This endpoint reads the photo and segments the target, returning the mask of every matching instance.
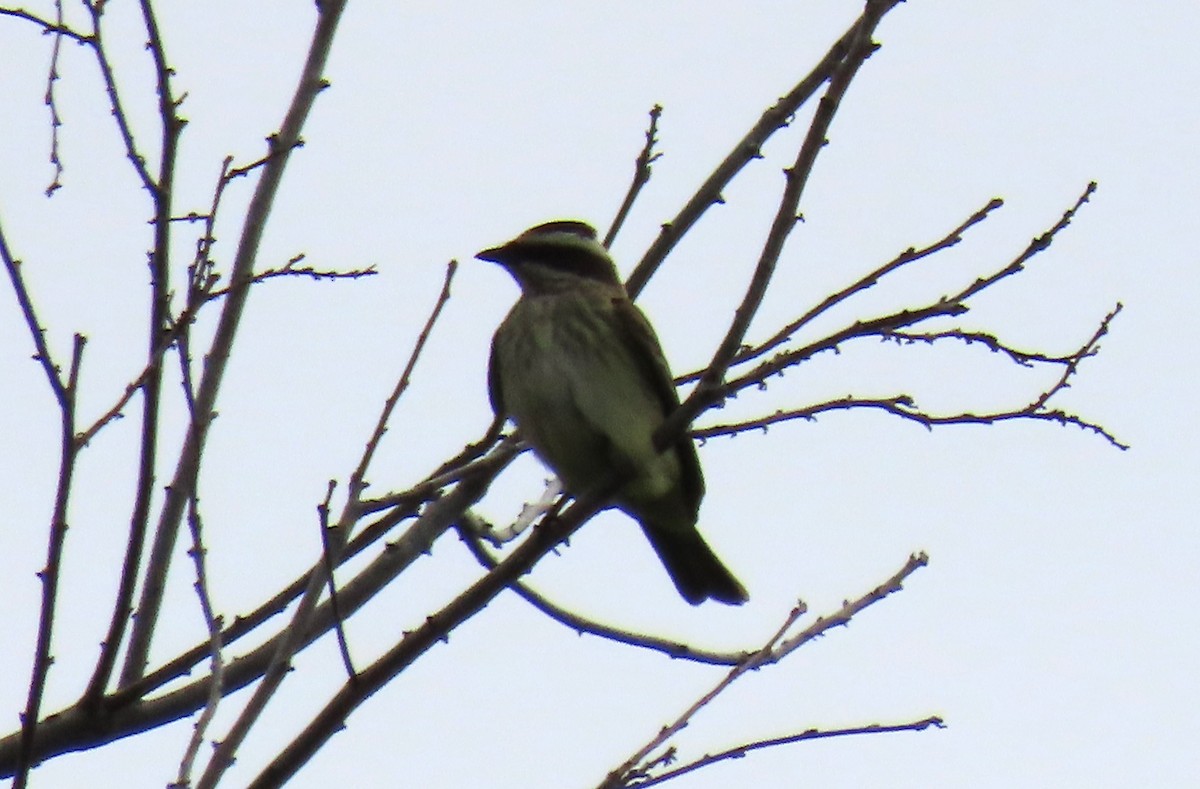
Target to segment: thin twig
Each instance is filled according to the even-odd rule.
[[[858,599],[844,603],[838,611],[827,617],[822,617],[794,636],[786,635],[806,609],[802,602],[790,612],[780,627],[761,647],[732,669],[709,691],[692,704],[674,721],[663,728],[624,763],[609,773],[599,785],[600,789],[612,789],[634,785],[649,778],[648,770],[664,759],[649,759],[652,753],[665,745],[667,741],[689,724],[693,717],[741,677],[750,672],[779,662],[805,644],[837,627],[847,625],[856,614],[902,588],[902,584],[911,574],[928,563],[928,557],[922,552],[911,556],[902,568],[890,578]]]
[[[230,275],[233,288],[225,300],[216,328],[196,397],[195,408],[197,415],[187,434],[161,511],[144,577],[145,581],[122,673],[122,685],[134,682],[144,673],[154,628],[161,605],[165,582],[186,501],[197,475],[217,399],[248,297],[259,246],[291,152],[317,96],[328,85],[322,75],[337,24],[345,4],[344,0],[328,0],[320,4],[318,19],[306,62],[274,147],[278,155],[267,161],[249,204]],[[232,752],[226,747],[215,757],[202,781],[215,780],[227,766]]]
[[[43,34],[64,36],[84,45],[91,45],[94,41],[90,35],[83,34],[62,23],[61,18],[57,21],[51,21],[23,9],[5,8],[0,6],[0,16],[12,17],[33,23],[41,28]]]
[[[723,202],[722,193],[735,176],[753,160],[762,158],[761,148],[774,133],[787,126],[798,111],[835,72],[844,62],[852,43],[866,24],[873,27],[876,2],[867,4],[867,9],[833,45],[812,70],[770,108],[765,111],[673,219],[663,225],[658,237],[641,259],[628,278],[626,287],[631,297],[636,297],[673,248],[699,220],[711,205]],[[890,0],[879,13],[886,14],[899,0]]]
[[[59,150],[59,132],[62,122],[56,102],[55,85],[60,77],[58,70],[64,23],[62,0],[55,0],[55,20],[52,49],[44,101],[49,109],[51,122],[51,137],[49,158],[54,170],[53,179],[45,191],[46,196],[50,197],[62,186],[61,179],[64,169]]]
[[[1046,364],[1067,364],[1073,356],[1053,356],[1042,352],[1021,350],[1011,346],[993,334],[956,328],[950,330],[931,332],[885,331],[878,333],[881,339],[903,345],[921,344],[934,345],[944,340],[959,341],[969,346],[982,345],[994,353],[1003,354],[1019,366],[1030,368]]]
[[[560,516],[543,522],[493,570],[467,589],[445,607],[429,616],[416,629],[405,634],[401,641],[373,663],[360,671],[354,682],[345,684],[292,742],[278,754],[250,785],[255,789],[280,786],[305,764],[332,735],[344,728],[344,721],[353,710],[464,621],[478,612],[506,587],[526,572],[542,557],[568,538],[600,509],[626,478],[615,477],[589,494],[577,500]],[[468,488],[465,503],[455,503],[453,519],[483,494],[487,485]],[[439,509],[449,496],[430,506]],[[459,493],[466,480],[452,493]]]
[[[188,518],[189,527],[193,541],[189,553],[193,560],[196,576],[194,586],[209,637],[211,664],[209,692],[206,704],[193,728],[193,732],[181,761],[178,776],[169,789],[186,789],[190,784],[190,777],[194,764],[208,727],[214,718],[225,691],[224,683],[225,663],[222,654],[222,644],[221,635],[223,620],[214,613],[208,586],[202,525],[199,509],[198,497],[194,492],[189,503]]]
[[[115,75],[106,50],[101,30],[101,23],[104,7],[102,3],[92,2],[85,4],[91,14],[92,32],[85,40],[93,49],[112,109],[112,114],[117,126],[126,151],[126,157],[133,167],[143,186],[153,196],[157,196],[161,186],[150,172],[145,158],[140,152],[117,86]]]
[[[831,74],[828,88],[822,98],[792,167],[785,171],[785,187],[771,228],[746,292],[723,339],[691,394],[656,433],[655,440],[661,448],[667,435],[676,434],[702,411],[721,400],[721,384],[732,360],[740,349],[746,332],[764,297],[786,240],[797,221],[800,200],[819,153],[827,143],[827,134],[841,101],[861,66],[876,48],[872,35],[880,20],[899,0],[868,2],[860,22],[856,25],[844,57]]]
[[[436,497],[437,492],[457,482],[471,473],[479,465],[489,466],[493,463],[491,457],[483,454],[496,443],[490,442],[485,439],[468,445],[454,460],[459,462],[442,464],[434,473],[415,485],[403,491],[387,494],[376,499],[364,499],[361,503],[361,510],[365,515],[397,507],[408,507],[414,503]],[[506,448],[512,450],[512,456],[526,448],[512,436],[507,436],[497,449]]]
[[[401,376],[386,403],[356,469],[350,475],[346,504],[335,528],[322,530],[326,566],[336,565],[353,524],[359,516],[359,499],[366,486],[366,472],[388,426],[389,418],[403,392],[407,390],[413,370],[446,302],[450,300],[450,285],[457,270],[457,261],[451,260],[438,298],[422,330]],[[201,789],[210,781],[214,782],[232,761],[234,753],[282,681],[295,651],[299,649],[320,589],[326,582],[333,583],[323,572],[314,574],[296,611],[287,637],[282,639],[260,684],[220,745],[200,784]],[[356,674],[351,663],[348,667],[353,680]]]
[[[183,311],[172,319],[169,328],[151,353],[144,369],[125,390],[116,403],[78,437],[84,446],[110,422],[123,416],[124,408],[136,392],[144,389],[146,396],[143,411],[143,431],[138,488],[119,584],[106,637],[85,696],[94,704],[103,694],[114,667],[131,611],[148,524],[156,451],[157,405],[161,392],[161,383],[157,380],[164,355],[173,347],[178,348],[183,392],[190,419],[196,418],[195,392],[190,363],[190,329],[199,311],[207,302],[207,293],[216,282],[211,273],[210,249],[214,241],[213,230],[224,189],[230,179],[227,174],[233,158],[228,156],[223,160],[201,238],[197,242],[197,255],[189,266],[187,298]],[[156,383],[147,386],[153,378]]]
[[[302,253],[287,262],[284,266],[268,269],[253,275],[251,282],[256,283],[280,277],[305,277],[317,280],[354,279],[373,276],[378,273],[374,265],[359,269],[342,270],[326,269],[318,269],[308,266],[297,266],[306,256]],[[216,299],[227,295],[233,287],[233,286],[212,290],[208,293],[207,298]]]
[[[645,143],[635,162],[635,171],[633,180],[611,225],[603,241],[603,246],[609,249],[623,225],[637,197],[650,179],[653,162],[660,158],[662,154],[653,150],[657,140],[657,124],[664,108],[656,104],[649,112],[650,121],[645,134]]]
[[[1130,448],[1101,425],[1057,409],[1032,411],[1027,407],[998,412],[937,415],[918,410],[911,396],[906,395],[878,398],[862,398],[849,395],[800,408],[780,410],[771,414],[743,421],[696,429],[690,432],[695,438],[704,439],[733,435],[754,430],[766,431],[771,425],[796,420],[814,421],[821,413],[843,410],[866,409],[880,410],[901,418],[915,422],[929,429],[942,425],[982,424],[987,425],[1015,420],[1026,421],[1046,421],[1064,425],[1073,425],[1102,437],[1116,448],[1124,450]]]
[[[2,228],[0,226],[0,258],[4,263],[36,351],[33,357],[40,365],[60,407],[65,409],[68,399],[67,389],[61,378],[60,370],[53,360],[45,338],[45,330],[41,325],[21,271],[21,262],[13,257]]]
[[[743,758],[753,751],[806,741],[858,735],[910,731],[922,731],[931,727],[942,729],[947,727],[940,716],[930,716],[923,719],[899,724],[876,724],[836,729],[812,729],[789,735],[748,742],[698,759],[653,777],[635,780],[625,786],[642,788],[658,785],[716,763],[727,760]]]
[[[336,565],[353,526],[360,514],[359,500],[366,485],[365,476],[371,460],[387,428],[387,424],[400,397],[409,385],[412,373],[439,316],[450,295],[450,286],[457,268],[457,262],[452,260],[448,265],[441,292],[392,393],[387,400],[357,467],[350,476],[346,504],[336,527],[322,529],[323,561],[319,566],[321,571],[313,573],[285,635],[279,642],[260,684],[242,712],[218,747],[217,752],[201,780],[200,789],[204,788],[209,781],[215,782],[231,762],[237,747],[257,720],[267,703],[281,684],[293,655],[301,646],[321,588],[327,583],[333,584],[332,577],[325,569]],[[346,653],[352,685],[358,676]]]
[[[357,503],[365,487],[365,477],[370,463],[378,446],[387,430],[387,425],[399,399],[409,386],[412,374],[431,333],[433,328],[450,296],[450,287],[458,266],[457,260],[452,260],[448,263],[441,290],[434,305],[421,331],[402,373],[390,395],[387,399],[371,436],[366,445],[358,466],[351,475],[351,489],[348,495]]]
[[[38,573],[42,586],[42,598],[39,615],[39,622],[26,705],[21,715],[21,736],[13,789],[25,789],[30,769],[36,764],[35,747],[41,707],[48,675],[53,659],[51,649],[62,558],[68,526],[67,515],[79,448],[74,438],[74,420],[78,378],[86,339],[81,335],[75,334],[72,357],[60,407],[60,458],[56,491],[48,538],[46,566]]]
[[[335,575],[336,561],[329,537],[331,526],[329,520],[330,503],[336,487],[336,480],[329,480],[325,498],[317,507],[319,528],[322,541],[322,554],[325,566],[325,573],[330,606],[335,622],[334,628],[339,649],[348,677],[353,678],[357,673],[353,663],[343,625],[344,619],[339,605]]]
[[[156,89],[161,130],[158,175],[151,175],[144,157],[138,152],[136,140],[118,93],[115,78],[101,34],[103,2],[86,3],[92,20],[94,50],[129,161],[153,200],[153,246],[149,256],[150,306],[147,330],[147,368],[140,381],[143,401],[136,491],[120,581],[104,646],[83,697],[91,707],[98,703],[110,682],[132,611],[132,601],[149,525],[151,504],[156,478],[159,420],[162,389],[162,356],[175,338],[169,337],[171,234],[170,218],[173,214],[174,186],[179,138],[186,122],[179,116],[171,87],[172,69],[168,66],[154,11],[147,0],[140,3],[148,47],[155,65]],[[147,609],[140,611],[134,630],[144,634],[146,648],[157,620],[157,610]],[[193,489],[181,486],[178,519]],[[147,589],[165,582],[165,577],[145,576]],[[139,673],[144,664],[145,654],[138,652]]]
[[[795,333],[832,308],[858,293],[867,290],[876,284],[884,277],[903,267],[958,244],[967,230],[986,219],[989,214],[1003,205],[1003,200],[994,198],[957,227],[935,242],[919,249],[909,248],[888,262],[837,292],[827,297],[807,312],[781,329],[769,339],[753,347],[740,350],[733,359],[733,366],[752,360],[788,341]],[[679,382],[683,383],[700,378],[700,372],[680,377]]]
[[[1048,248],[1054,237],[1069,225],[1072,218],[1095,190],[1096,186],[1093,181],[1085,190],[1070,209],[1048,230],[1031,241],[1024,250],[1006,265],[989,275],[977,279],[952,295],[941,297],[920,307],[901,310],[886,316],[867,320],[858,320],[844,328],[802,347],[779,353],[741,376],[727,381],[705,400],[715,402],[751,386],[762,386],[768,378],[823,352],[835,350],[847,340],[865,337],[891,335],[904,328],[935,317],[957,316],[967,311],[966,300],[978,294],[1005,278],[1019,273],[1034,256]],[[697,397],[695,391],[689,401]]]
[[[1009,265],[989,276],[978,279],[954,296],[949,297],[950,301],[961,303],[1002,279],[1022,271],[1029,260],[1049,247],[1056,235],[1067,227],[1084,204],[1088,202],[1099,186],[1093,181],[1088,183],[1071,208],[1067,209],[1056,223],[1041,235],[1032,239],[1026,249],[1015,258]]]
[[[532,589],[525,583],[519,580],[510,584],[510,588],[535,608],[554,620],[580,634],[589,634],[615,642],[659,652],[671,657],[704,664],[732,666],[746,659],[747,651],[723,652],[698,648],[692,645],[643,633],[637,633],[603,624],[571,612],[554,603]],[[465,514],[456,528],[460,536],[480,565],[490,572],[500,562],[488,553],[477,533],[466,525],[473,519]]]
[[[319,93],[328,85],[323,74],[346,0],[326,0],[317,6],[318,18],[304,68],[274,146],[280,155],[266,164],[249,206],[230,276],[233,288],[224,304],[196,400],[200,416],[182,452],[180,467],[175,479],[187,491],[196,478],[207,429],[249,293],[257,252],[291,151]],[[275,661],[238,720],[217,748],[198,784],[198,789],[212,789],[232,763],[238,747],[286,670],[286,665]],[[162,600],[162,585],[177,530],[176,505],[170,496],[164,506],[147,575],[155,587],[143,596],[141,610],[156,614]],[[150,641],[150,631],[134,632],[124,675],[135,679],[142,674]],[[306,621],[313,603],[310,584],[296,614],[297,621]],[[287,648],[288,637],[280,647],[291,658]],[[312,578],[320,585],[319,573]]]
[[[609,773],[600,785],[600,789],[612,789],[629,784],[631,778],[644,776],[647,767],[638,767],[669,739],[683,729],[697,712],[711,702],[749,669],[758,667],[768,661],[775,648],[790,629],[808,610],[805,602],[799,601],[786,617],[783,622],[761,647],[731,669],[721,681],[696,701],[672,723],[666,726],[623,764]],[[661,757],[651,761],[651,766],[665,761]]]
[[[1124,450],[1130,447],[1101,425],[1058,409],[1046,409],[1049,399],[1067,388],[1081,361],[1097,354],[1100,339],[1107,334],[1112,321],[1123,309],[1119,303],[1104,318],[1092,336],[1074,352],[1064,357],[1057,357],[1014,351],[988,335],[962,334],[948,332],[931,335],[929,340],[957,338],[969,342],[982,342],[993,350],[1007,353],[1017,362],[1028,366],[1035,363],[1060,365],[1064,368],[1058,379],[1025,405],[1007,410],[982,413],[932,414],[918,407],[913,397],[904,394],[880,398],[863,398],[849,395],[799,408],[782,410],[752,419],[691,430],[691,436],[701,439],[733,435],[752,430],[766,430],[773,424],[796,420],[813,421],[818,414],[835,410],[876,409],[919,423],[929,429],[936,425],[973,424],[992,424],[1013,420],[1049,421],[1064,425],[1073,425],[1099,435],[1117,448]],[[917,340],[925,339],[920,335],[912,335]]]

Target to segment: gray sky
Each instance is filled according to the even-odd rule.
[[[1193,3],[1062,3],[909,1],[889,15],[828,136],[770,297],[750,333],[756,339],[903,249],[935,241],[996,195],[1007,203],[959,246],[847,305],[814,332],[953,290],[1003,265],[1052,224],[1093,179],[1099,192],[1029,270],[977,298],[957,326],[998,333],[1016,346],[1063,354],[1081,345],[1119,300],[1126,307],[1059,405],[1105,426],[1134,448],[1122,453],[1093,434],[1040,422],[928,430],[876,412],[841,413],[702,446],[708,488],[700,528],[753,596],[740,610],[682,603],[627,517],[604,514],[526,579],[565,605],[608,622],[729,649],[758,645],[801,597],[816,617],[879,584],[919,549],[931,557],[903,591],[714,703],[677,740],[682,758],[800,730],[945,717],[949,729],[806,743],[755,754],[678,781],[679,787],[1188,786],[1196,778],[1200,691],[1194,596],[1200,551],[1194,512],[1199,430],[1188,401],[1195,386],[1198,75],[1193,52],[1200,11]],[[329,477],[346,478],[439,288],[447,259],[463,260],[451,301],[370,475],[376,490],[402,489],[481,432],[489,417],[484,374],[489,337],[517,294],[504,272],[469,257],[536,222],[566,216],[608,224],[627,186],[650,106],[662,103],[661,161],[614,250],[623,272],[762,111],[806,72],[859,11],[858,2],[529,4],[353,4],[335,43],[328,79],[287,176],[259,263],[277,266],[300,251],[317,267],[379,266],[378,278],[346,283],[271,282],[253,294],[201,480],[216,605],[230,618],[293,576],[319,551],[314,510]],[[359,710],[293,785],[590,787],[723,673],[571,633],[506,593]],[[54,351],[65,359],[74,331],[88,334],[82,411],[99,414],[140,368],[148,205],[124,162],[92,62],[80,47],[65,47],[58,84],[64,188],[47,201],[49,125],[42,99],[50,41],[20,21],[0,18],[0,224],[22,259]],[[223,156],[256,159],[286,106],[310,34],[311,4],[215,2],[164,7],[164,33],[186,102],[179,207],[205,209]],[[0,441],[4,530],[0,704],[12,726],[24,701],[57,452],[54,407],[8,286],[0,300]],[[640,298],[678,373],[704,362],[741,296],[808,114],[735,182]],[[1052,380],[977,349],[862,345],[821,357],[705,419],[705,424],[846,395],[913,394],[930,409],[950,412],[1022,404]],[[116,423],[87,451],[76,492],[48,711],[70,702],[86,679],[106,622],[127,515],[137,419]],[[348,625],[355,656],[365,663],[480,572],[461,545],[451,537]],[[36,770],[34,786],[94,786],[96,773],[128,775],[126,786],[164,786],[191,731],[183,722],[148,735],[51,762]],[[325,641],[296,660],[297,671],[243,749],[228,785],[244,784],[342,680],[334,648]],[[133,4],[110,3],[109,36],[139,134],[155,139],[147,57],[127,28]],[[155,642],[158,659],[202,637],[188,566],[178,563],[170,591],[183,614]],[[526,458],[482,505],[500,523],[539,493],[543,470]],[[250,191],[244,182],[229,189],[225,216],[234,218]],[[228,699],[211,734],[220,738],[245,696]],[[218,259],[229,262],[238,227],[219,227]]]

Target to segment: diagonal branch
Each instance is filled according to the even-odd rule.
[[[104,5],[98,2],[86,4],[92,17],[95,52],[130,161],[152,198],[154,213],[152,223],[154,238],[149,258],[150,282],[150,306],[147,330],[147,366],[139,385],[142,396],[142,418],[136,490],[121,579],[113,608],[105,644],[84,694],[89,704],[95,705],[110,681],[129,619],[135,582],[149,528],[150,514],[158,457],[158,435],[162,390],[162,358],[174,338],[169,336],[170,298],[171,222],[178,148],[185,122],[178,114],[171,86],[172,71],[168,65],[156,18],[148,0],[141,0],[141,11],[148,38],[147,47],[154,60],[161,132],[158,176],[151,176],[144,159],[137,153],[135,139],[117,92],[115,79],[100,33]],[[144,626],[149,624],[139,617],[138,624]]]
[[[73,40],[80,44],[89,45],[93,43],[92,37],[81,33],[63,23],[61,19],[52,21],[20,8],[0,7],[0,15],[20,19],[32,23],[42,29],[42,33],[48,35],[52,34],[64,36]]]
[[[46,197],[51,197],[62,185],[61,178],[64,172],[64,167],[60,156],[59,133],[62,121],[58,111],[55,90],[56,82],[60,79],[59,66],[62,40],[64,36],[64,18],[62,0],[55,0],[55,22],[53,34],[48,28],[46,32],[54,35],[44,101],[50,112],[51,134],[49,159],[54,169],[53,179],[45,191]]]
[[[1119,302],[1104,318],[1092,336],[1074,352],[1062,358],[1016,351],[987,335],[947,332],[930,335],[912,335],[916,340],[950,338],[983,343],[993,350],[1006,353],[1018,364],[1031,367],[1035,363],[1060,365],[1063,369],[1058,379],[1027,404],[1012,409],[978,414],[966,412],[950,415],[937,415],[921,410],[911,396],[904,395],[882,398],[862,398],[849,395],[800,408],[783,410],[753,419],[691,430],[692,437],[703,439],[755,430],[767,430],[770,425],[800,419],[811,421],[822,412],[868,408],[877,409],[918,423],[929,429],[936,425],[967,424],[992,424],[1013,420],[1049,421],[1064,425],[1073,425],[1101,436],[1116,448],[1124,450],[1130,447],[1101,425],[1058,409],[1047,409],[1047,403],[1052,397],[1069,387],[1069,381],[1076,373],[1082,361],[1098,353],[1100,339],[1108,333],[1111,322],[1123,309]],[[897,333],[887,332],[884,337],[894,337]],[[899,334],[903,339],[911,335]]]
[[[42,600],[30,682],[25,709],[21,714],[20,747],[18,753],[13,789],[24,789],[27,783],[29,771],[36,763],[34,752],[41,705],[52,660],[51,649],[63,551],[68,527],[67,514],[79,447],[74,438],[75,409],[78,379],[85,339],[82,335],[76,334],[68,377],[63,389],[64,394],[60,409],[60,456],[57,487],[48,538],[46,565],[38,574],[42,587]]]
[[[880,17],[897,4],[899,0],[888,0],[880,10],[878,0],[871,0],[867,8],[808,74],[774,105],[767,110],[736,145],[674,218],[663,226],[658,237],[630,274],[625,286],[631,297],[635,298],[680,239],[696,224],[710,206],[721,201],[721,192],[750,161],[761,158],[761,148],[774,133],[789,125],[793,116],[843,64],[852,45],[865,26],[874,27],[878,20],[876,12]]]
[[[357,467],[351,474],[347,499],[341,518],[334,528],[323,529],[323,560],[314,568],[290,625],[272,651],[272,656],[259,685],[228,733],[220,742],[208,767],[198,785],[201,789],[215,785],[223,773],[233,762],[236,751],[258,719],[290,669],[292,658],[303,645],[322,588],[328,581],[331,591],[329,609],[336,614],[338,606],[333,590],[332,568],[338,563],[352,527],[360,512],[361,495],[366,486],[365,475],[399,398],[407,390],[412,373],[434,326],[450,296],[450,288],[458,263],[452,260],[448,265],[442,289],[395,387],[387,400]],[[349,666],[348,651],[343,643],[343,653]],[[351,673],[351,684],[357,680],[357,675]],[[335,615],[335,621],[341,637],[340,624]]]
[[[875,336],[889,336],[902,329],[932,318],[960,315],[968,310],[966,300],[980,293],[998,282],[1023,270],[1028,261],[1049,247],[1054,237],[1069,225],[1071,220],[1097,187],[1094,182],[1089,184],[1074,204],[1050,229],[1033,239],[1022,252],[1006,265],[989,275],[977,279],[952,295],[945,296],[919,307],[901,310],[888,315],[867,320],[858,320],[840,330],[802,347],[780,353],[737,378],[728,380],[706,399],[710,404],[750,386],[760,386],[770,377],[823,352],[835,350],[843,343],[852,339]],[[694,392],[689,402],[698,396]]]
[[[246,212],[246,218],[230,275],[231,289],[219,318],[206,366],[197,391],[195,417],[188,432],[157,524],[144,584],[121,678],[121,685],[133,682],[143,674],[162,599],[166,577],[187,499],[193,488],[221,384],[246,304],[258,249],[285,170],[300,133],[317,96],[327,85],[322,75],[337,25],[345,5],[344,0],[331,0],[319,5],[319,17],[302,75],[279,132],[271,144],[276,155],[266,164]]]
[[[646,761],[655,750],[664,746],[669,739],[685,728],[696,714],[726,690],[738,679],[750,672],[779,662],[805,644],[823,635],[834,628],[847,625],[854,616],[866,608],[901,590],[903,583],[909,576],[929,562],[924,552],[911,555],[905,565],[889,579],[856,600],[846,602],[838,611],[827,617],[822,617],[794,636],[787,635],[795,623],[807,610],[802,602],[790,612],[781,626],[763,646],[729,671],[714,687],[686,709],[676,720],[664,727],[632,756],[608,774],[599,785],[599,789],[617,789],[621,787],[634,786],[648,777],[648,770],[662,759]]]
[[[0,227],[0,257],[4,264],[36,350],[33,358],[38,361],[61,408],[66,408],[68,400],[67,388],[61,377],[61,371],[54,362],[45,339],[45,330],[41,325],[27,287],[21,272],[21,261],[14,258],[9,247],[2,227]]]
[[[858,280],[826,298],[803,315],[781,329],[769,339],[755,346],[741,350],[734,357],[732,365],[738,365],[752,360],[788,341],[796,332],[833,307],[858,293],[871,288],[887,275],[907,265],[958,244],[967,230],[986,219],[990,213],[1003,205],[1003,201],[998,198],[993,198],[961,224],[936,242],[919,249],[909,248],[893,259]],[[693,373],[680,379],[681,383],[700,378],[700,373]]]
[[[754,751],[807,741],[839,737],[881,733],[894,733],[906,731],[922,731],[931,727],[942,729],[947,727],[940,716],[930,716],[923,719],[899,724],[870,724],[862,726],[837,729],[810,729],[794,734],[749,742],[705,756],[653,777],[635,780],[626,786],[642,788],[658,785],[716,763],[723,761],[742,758]]]
[[[610,248],[616,236],[622,227],[637,197],[651,177],[652,163],[661,157],[662,153],[653,151],[657,141],[657,124],[664,108],[656,104],[649,112],[650,121],[645,134],[645,143],[635,162],[635,174],[629,189],[603,241],[604,248]]]
[[[786,182],[777,212],[747,291],[723,340],[690,396],[656,433],[656,442],[662,447],[665,436],[677,434],[702,411],[723,398],[721,384],[733,359],[740,348],[746,332],[763,299],[785,242],[797,220],[799,203],[819,152],[827,144],[827,133],[845,92],[859,69],[876,47],[871,37],[883,15],[897,4],[898,0],[868,0],[863,16],[854,28],[845,56],[830,76],[828,89],[822,98],[793,166],[785,172]]]
[[[513,591],[535,608],[554,620],[580,634],[588,633],[607,640],[660,652],[673,658],[682,659],[704,664],[733,666],[746,659],[749,653],[745,651],[723,652],[698,648],[689,644],[643,633],[635,633],[598,622],[566,610],[535,591],[522,581],[516,581],[510,585]],[[479,563],[489,572],[495,568],[499,562],[486,550],[476,530],[466,525],[474,518],[468,513],[459,521],[457,530],[460,537]]]

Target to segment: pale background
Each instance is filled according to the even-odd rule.
[[[1061,353],[1079,346],[1118,300],[1127,308],[1060,404],[1108,427],[1134,448],[1122,453],[1094,435],[1045,423],[926,430],[877,413],[836,414],[702,447],[709,491],[700,526],[753,594],[745,608],[689,607],[678,598],[630,521],[607,515],[538,567],[530,582],[569,606],[612,622],[731,649],[757,645],[800,596],[819,615],[870,589],[922,548],[932,559],[904,590],[779,666],[751,677],[699,717],[678,741],[686,757],[789,731],[945,716],[949,729],[807,743],[755,754],[677,781],[678,786],[1192,787],[1200,770],[1200,640],[1194,602],[1200,547],[1193,510],[1200,434],[1194,412],[1197,269],[1200,6],[1190,3],[911,2],[890,13],[875,38],[883,43],[852,87],[802,203],[803,214],[752,340],[901,249],[934,241],[995,195],[1008,203],[959,247],[840,312],[824,328],[949,290],[1002,265],[1057,219],[1092,178],[1100,192],[1028,272],[978,299],[961,325],[998,331],[1016,345]],[[270,282],[253,296],[214,428],[203,485],[215,603],[229,617],[294,575],[318,550],[314,509],[330,476],[345,479],[439,287],[447,259],[463,260],[452,300],[370,477],[379,491],[405,486],[481,432],[488,418],[484,374],[489,336],[517,293],[503,271],[468,258],[536,222],[563,216],[608,223],[628,182],[650,105],[663,103],[662,161],[614,251],[624,270],[761,111],[803,75],[860,10],[858,2],[351,4],[301,150],[291,163],[259,263],[277,266],[299,251],[316,267],[379,266],[381,277],[353,283]],[[366,704],[296,779],[294,786],[589,787],[723,673],[573,634],[506,594]],[[25,267],[53,348],[65,360],[73,331],[88,334],[82,412],[98,414],[140,367],[148,205],[123,161],[89,53],[65,44],[59,87],[65,187],[47,202],[49,118],[42,101],[50,41],[18,20],[0,19],[0,221]],[[204,210],[222,157],[257,158],[288,101],[311,29],[311,3],[161,4],[169,55],[187,95],[179,206]],[[1,670],[0,706],[11,729],[24,702],[57,452],[57,414],[8,285],[0,299]],[[806,116],[732,186],[641,298],[679,372],[705,361],[744,285]],[[136,418],[111,426],[85,455],[75,495],[47,712],[71,701],[85,682],[107,619],[130,493]],[[751,414],[846,394],[911,393],[946,411],[1021,403],[1048,382],[979,351],[878,348],[872,343],[817,359],[726,413]],[[365,662],[480,570],[450,537],[393,589],[349,624],[352,647]],[[34,772],[34,787],[164,786],[191,731],[188,721],[96,751],[57,759]],[[343,678],[333,650],[325,643],[305,653],[227,780],[245,784]],[[159,658],[200,638],[203,626],[183,562],[171,579],[181,615],[154,643]],[[148,147],[154,139],[146,57],[134,35],[117,64]],[[498,522],[539,491],[541,472],[531,461],[482,508]],[[111,2],[108,29],[115,50],[132,4]],[[225,226],[217,252],[227,264],[238,228]],[[228,218],[250,192],[244,182],[229,190]],[[211,737],[222,735],[240,696],[225,706]]]

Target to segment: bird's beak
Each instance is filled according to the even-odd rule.
[[[507,245],[486,249],[476,254],[476,258],[481,260],[503,264],[507,256]]]

